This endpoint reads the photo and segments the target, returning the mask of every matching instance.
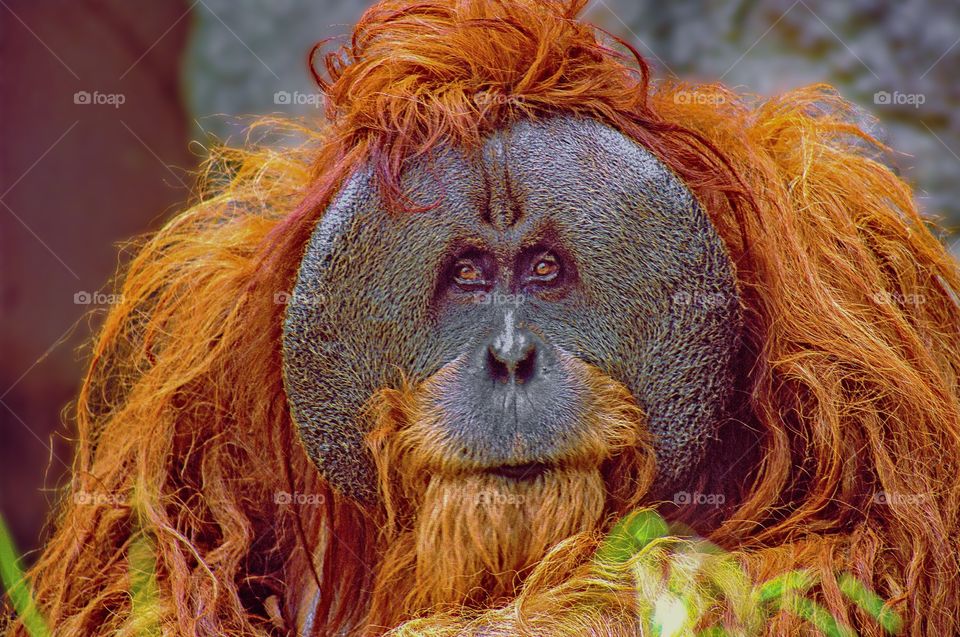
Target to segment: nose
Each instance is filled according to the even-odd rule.
[[[507,334],[502,334],[492,339],[487,347],[486,360],[486,366],[488,374],[493,381],[507,384],[521,384],[528,383],[535,378],[537,373],[538,361],[542,348],[542,344],[537,336],[527,329],[519,329]]]

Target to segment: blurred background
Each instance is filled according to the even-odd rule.
[[[212,138],[242,143],[244,126],[252,114],[283,113],[318,117],[322,105],[306,69],[306,54],[316,41],[347,34],[368,3],[337,0],[0,0],[0,431],[0,510],[26,558],[41,543],[48,513],[72,459],[69,403],[78,389],[83,367],[82,351],[111,300],[106,283],[128,256],[123,241],[154,229],[176,212],[193,188],[193,172]],[[942,238],[959,255],[960,243],[948,232],[960,224],[960,3],[936,1],[826,0],[590,0],[588,19],[635,44],[660,76],[674,75],[693,80],[719,80],[743,91],[768,94],[823,80],[878,117],[881,137],[897,150],[896,169],[914,186],[921,209],[947,230]]]

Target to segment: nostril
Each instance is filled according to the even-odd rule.
[[[542,362],[540,349],[543,344],[536,336],[526,330],[511,334],[509,338],[496,338],[486,345],[485,350],[481,350],[487,374],[495,383],[512,384],[523,384],[531,382],[535,379]]]
[[[537,355],[537,351],[536,347],[530,346],[526,351],[522,359],[517,363],[515,373],[517,382],[522,384],[527,382],[534,377]]]
[[[494,381],[507,383],[511,375],[510,370],[507,364],[498,358],[492,348],[488,348],[487,353],[487,366],[491,377]]]

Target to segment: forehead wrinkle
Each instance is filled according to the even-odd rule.
[[[509,147],[505,140],[503,131],[494,131],[483,146],[481,162],[485,185],[488,193],[485,220],[500,231],[506,231],[523,218],[523,209],[516,197],[511,183]]]

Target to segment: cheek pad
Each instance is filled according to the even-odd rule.
[[[423,300],[430,297],[417,287],[424,279],[398,276],[404,270],[396,246],[384,241],[385,236],[421,254],[424,261],[429,261],[434,246],[383,213],[366,171],[354,176],[324,214],[308,244],[286,311],[282,343],[284,380],[292,415],[307,451],[325,477],[339,489],[364,502],[374,498],[372,460],[368,455],[356,418],[374,391],[396,380],[393,376],[397,369],[411,370],[414,362],[405,353],[411,351],[411,325],[424,318]]]
[[[431,329],[430,303],[446,247],[457,228],[458,220],[438,210],[414,213],[388,213],[382,205],[370,169],[361,169],[347,181],[321,218],[307,246],[286,309],[282,341],[284,383],[293,419],[308,454],[332,486],[362,502],[371,502],[376,498],[375,474],[357,417],[372,394],[383,387],[396,386],[401,369],[414,382],[422,381],[455,355],[460,343]],[[442,196],[442,190],[429,171],[413,171],[403,184],[417,201],[433,202]],[[445,184],[465,191],[471,189],[460,157],[449,153],[435,161],[460,177],[461,183]]]
[[[558,330],[548,337],[627,386],[647,414],[657,456],[660,495],[688,474],[703,456],[704,449],[725,417],[735,381],[734,364],[741,345],[742,316],[734,269],[723,243],[702,207],[682,182],[653,154],[615,130],[595,121],[560,118],[537,122],[521,122],[514,127],[509,150],[515,179],[527,206],[566,211],[558,225],[565,244],[572,245],[583,289],[590,294],[553,324]],[[563,323],[572,324],[576,329],[563,330]]]

